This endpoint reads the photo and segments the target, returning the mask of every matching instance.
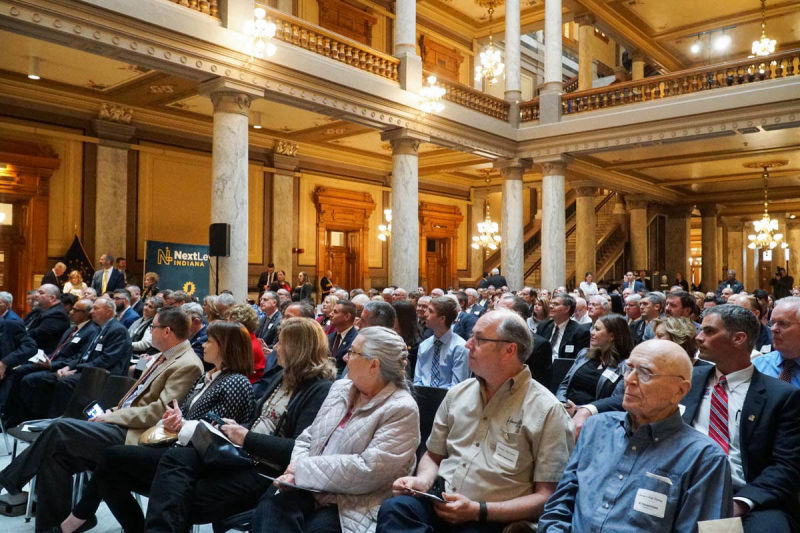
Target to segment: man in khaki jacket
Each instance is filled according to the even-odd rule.
[[[59,525],[70,512],[71,504],[72,474],[94,469],[108,446],[126,444],[136,444],[141,433],[159,421],[170,402],[183,399],[191,386],[202,373],[203,367],[188,341],[190,319],[180,307],[162,308],[153,321],[152,330],[153,345],[162,351],[115,408],[87,421],[71,419],[56,419],[37,440],[0,473],[0,485],[12,493],[18,491],[36,474],[37,481],[36,531],[60,530]],[[78,507],[84,512],[76,512],[80,522],[91,517],[99,502],[96,491],[90,482]],[[70,515],[70,523],[76,518]]]

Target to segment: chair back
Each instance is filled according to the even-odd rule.
[[[127,392],[137,382],[132,378],[127,376],[111,375],[107,379],[99,400],[100,405],[105,409],[111,408],[117,405],[122,398]]]
[[[85,419],[84,409],[93,401],[99,401],[102,395],[106,381],[109,375],[109,371],[103,368],[87,367],[81,370],[81,376],[75,388],[64,412],[63,416],[67,418],[72,418]]]
[[[419,413],[421,441],[417,451],[417,456],[418,460],[426,450],[426,441],[431,432],[436,413],[440,404],[447,393],[448,389],[420,386],[414,386],[412,392],[417,402]]]
[[[576,360],[572,358],[557,358],[553,361],[552,370],[551,390],[554,394],[555,392]]]

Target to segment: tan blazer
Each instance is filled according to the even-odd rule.
[[[129,408],[119,409],[115,408],[105,421],[128,428],[125,444],[136,445],[140,436],[145,430],[158,422],[162,417],[168,404],[176,399],[180,402],[203,371],[202,363],[193,350],[188,340],[178,345],[179,352],[170,360],[165,362],[153,372],[153,376],[146,387]]]

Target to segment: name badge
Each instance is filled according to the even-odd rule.
[[[77,337],[73,337],[73,340],[72,338],[71,343],[75,344],[79,343],[82,339],[81,338],[76,336]]]
[[[668,495],[644,489],[639,488],[636,494],[633,509],[637,511],[660,518],[664,518]]]
[[[497,441],[496,450],[493,459],[499,464],[508,468],[516,468],[517,462],[519,455],[519,451],[516,450],[500,441]]]
[[[268,326],[268,330],[272,328],[274,324],[275,323],[269,323]]]
[[[764,354],[771,352],[771,345],[769,344],[765,344],[764,346],[763,344],[760,350],[761,353]]]
[[[103,345],[101,344],[97,344],[95,350],[96,351],[102,351],[103,349]]]
[[[573,353],[574,351],[574,345],[566,345],[565,348],[565,353]]]
[[[620,375],[615,372],[611,369],[608,368],[603,371],[602,376],[603,377],[610,381],[611,383],[615,383],[619,379]]]

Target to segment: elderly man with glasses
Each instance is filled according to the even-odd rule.
[[[664,340],[649,340],[635,347],[624,366],[625,393],[622,405],[626,412],[605,413],[589,418],[581,432],[576,447],[554,494],[548,501],[537,526],[540,533],[568,531],[696,531],[698,521],[729,517],[732,513],[731,470],[725,454],[709,437],[695,430],[682,420],[678,404],[691,387],[692,364],[679,344]]]

